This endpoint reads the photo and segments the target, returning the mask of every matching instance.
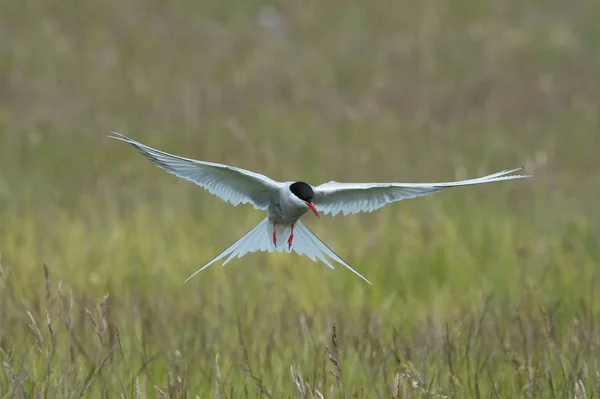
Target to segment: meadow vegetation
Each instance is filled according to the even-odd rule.
[[[600,2],[589,0],[573,2],[538,0],[305,1],[301,2],[112,0],[93,2],[33,0],[0,3],[0,397],[317,398],[427,398],[596,397],[600,395],[599,267],[600,125]],[[393,204],[372,214],[304,219],[309,227],[374,285],[370,286],[340,266],[335,271],[297,255],[253,253],[222,268],[216,264],[184,284],[184,279],[264,217],[249,206],[231,207],[192,184],[161,171],[126,145],[104,137],[113,130],[177,155],[240,166],[280,180],[331,181],[447,181],[522,166],[537,178],[454,190]]]

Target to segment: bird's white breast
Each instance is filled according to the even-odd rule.
[[[269,220],[271,221],[275,220],[279,224],[284,224],[288,225],[294,223],[304,215],[309,209],[304,202],[292,194],[289,188],[289,184],[285,184],[280,188],[278,198],[271,203],[268,209]]]

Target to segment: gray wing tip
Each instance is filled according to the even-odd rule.
[[[110,132],[110,133],[106,135],[106,137],[122,141],[130,143],[134,141],[128,137],[120,133],[113,131]]]
[[[504,174],[503,172],[503,175],[507,175],[518,172],[524,171],[524,166],[523,166],[510,170],[506,170]],[[521,175],[519,176],[528,177],[532,177],[536,176],[532,174],[527,174],[525,175]]]
[[[523,174],[518,174],[515,172],[520,172],[524,170],[523,166],[510,170],[507,170],[502,173],[501,177],[525,178],[532,178],[536,176],[533,174],[527,174],[521,175]]]
[[[512,170],[508,171],[507,174],[524,171],[525,168],[522,166]],[[520,175],[520,176],[530,178],[528,177],[533,177],[536,175],[532,174],[528,174],[524,175]]]
[[[535,174],[531,173],[532,174],[529,174],[521,175],[525,178],[531,178],[535,177]],[[524,167],[520,167],[519,170],[519,171],[523,171],[524,169]]]

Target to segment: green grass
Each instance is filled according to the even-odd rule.
[[[272,2],[281,13],[282,29],[272,31],[256,23],[262,1],[141,1],[70,2],[33,0],[0,4],[0,359],[0,397],[165,397],[174,398],[317,397],[483,397],[598,397],[600,383],[599,282],[600,112],[600,85],[600,7],[592,0],[569,3],[554,1],[348,1]],[[536,179],[457,189],[395,204],[370,214],[305,219],[309,227],[371,282],[370,286],[340,266],[335,271],[297,255],[258,253],[206,270],[184,285],[184,279],[264,217],[247,205],[233,208],[197,187],[157,169],[129,147],[104,136],[113,130],[174,154],[244,167],[281,180],[304,179],[315,185],[325,181],[436,181],[472,177],[523,165]]]

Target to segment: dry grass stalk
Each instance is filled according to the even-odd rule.
[[[425,397],[433,397],[443,399],[449,398],[449,396],[437,391],[432,388],[432,383],[429,384],[423,379],[410,367],[405,365],[401,365],[402,371],[396,372],[394,380],[394,388],[392,394],[395,399],[400,398],[408,397],[408,392],[403,390],[406,386],[413,391],[425,395]],[[402,392],[400,391],[402,386]]]
[[[167,399],[169,399],[169,397],[161,388],[156,385],[154,385],[154,387],[158,394],[160,394],[162,398]]]
[[[339,359],[339,353],[336,326],[333,322],[331,336],[331,340],[333,351],[326,345],[326,349],[328,356],[330,362],[334,365],[335,371],[329,370],[327,371],[336,378],[336,385],[339,392],[342,397],[345,397],[343,387],[342,370],[341,363]]]
[[[215,357],[216,378],[215,384],[216,392],[217,399],[221,399],[221,373],[219,365],[219,354],[217,353]]]
[[[40,352],[41,353],[42,352],[43,338],[40,330],[32,314],[28,309],[26,312],[31,322],[29,326],[33,334],[36,339],[36,346]]]
[[[293,381],[297,388],[300,395],[300,399],[306,399],[306,388],[299,373],[295,371],[293,365],[290,365],[290,371],[291,377]]]
[[[98,367],[91,374],[88,378],[86,384],[84,388],[79,396],[82,398],[90,387],[96,377],[98,376],[108,360],[109,359],[116,348],[117,347],[112,347],[105,356],[104,358]]]

